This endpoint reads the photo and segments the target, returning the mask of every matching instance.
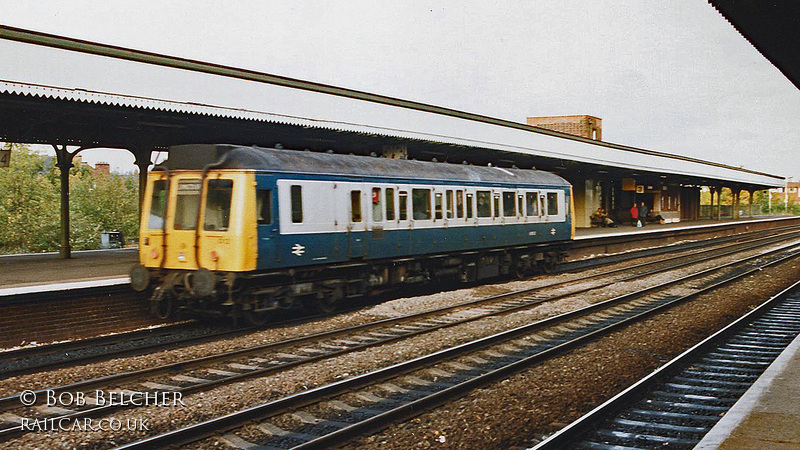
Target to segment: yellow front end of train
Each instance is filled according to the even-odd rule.
[[[150,272],[165,275],[171,273],[189,273],[202,269],[217,272],[243,272],[255,270],[257,257],[257,236],[255,210],[255,177],[253,172],[243,171],[221,171],[207,173],[204,177],[201,171],[184,171],[169,173],[160,170],[149,175],[140,225],[139,256],[140,264]]]

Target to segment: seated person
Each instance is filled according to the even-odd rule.
[[[612,219],[611,219],[603,208],[598,208],[596,212],[592,214],[591,218],[590,218],[592,225],[595,225],[603,227],[616,227],[616,225]]]

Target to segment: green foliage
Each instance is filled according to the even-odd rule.
[[[44,156],[32,153],[27,147],[16,144],[5,144],[5,149],[12,149],[11,166],[0,170],[0,226],[0,252],[5,253],[50,251],[58,249],[59,239],[59,189],[47,175],[46,160]]]
[[[50,158],[32,151],[25,145],[5,144],[4,148],[12,148],[11,167],[0,169],[0,253],[13,253],[58,251],[60,242],[60,170],[54,165],[55,157]],[[87,165],[70,169],[70,199],[71,245],[76,250],[100,248],[100,231],[120,229],[127,238],[138,234],[138,181],[135,175],[102,174],[94,175]]]
[[[783,195],[782,193],[774,193],[770,203],[768,191],[757,191],[754,196],[754,205],[758,205],[761,214],[783,215],[784,214],[800,215],[800,204],[796,203],[790,198],[787,204],[784,204]]]

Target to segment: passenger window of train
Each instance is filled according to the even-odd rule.
[[[470,220],[473,216],[473,194],[469,193],[467,194],[466,195],[466,217]]]
[[[407,206],[408,200],[408,193],[405,191],[399,191],[399,220],[407,220],[408,218],[407,210],[408,210]]]
[[[464,216],[464,192],[463,190],[460,190],[456,191],[456,213],[458,218],[463,218]]]
[[[204,226],[204,230],[215,231],[228,231],[229,225],[233,180],[216,179],[218,180],[209,180],[208,185],[205,209]]]
[[[352,190],[351,193],[351,222],[358,223],[356,222],[361,222],[362,218],[361,207],[361,190]]]
[[[269,224],[273,221],[271,219],[272,205],[271,190],[256,190],[256,201],[257,223],[260,225]]]
[[[441,219],[443,218],[442,207],[442,194],[440,193],[435,193],[435,218],[437,219]]]
[[[494,200],[493,204],[494,212],[494,216],[495,218],[500,216],[500,195],[496,193],[493,199]]]
[[[372,218],[373,222],[381,222],[383,219],[383,215],[381,197],[381,188],[372,188]]]
[[[153,191],[151,199],[150,210],[148,221],[148,229],[153,230],[159,230],[163,229],[166,203],[166,180],[156,180],[153,184]]]
[[[491,191],[477,191],[477,217],[491,217]]]
[[[538,203],[537,201],[538,193],[534,192],[526,192],[526,200],[527,216],[539,216],[538,210],[538,206],[537,208]]]
[[[394,188],[386,188],[385,192],[386,208],[386,220],[395,220],[394,194]]]
[[[551,193],[547,193],[548,215],[558,215],[558,197],[557,193],[553,192]]]
[[[454,218],[454,200],[453,195],[454,193],[451,189],[446,192],[446,218],[450,219]]]
[[[302,223],[303,219],[302,198],[302,187],[298,185],[291,185],[291,205],[292,223]]]
[[[503,215],[506,217],[513,217],[516,215],[515,208],[515,192],[503,192]]]
[[[412,197],[413,219],[416,220],[431,220],[431,189],[412,189]]]
[[[200,199],[200,180],[180,180],[178,183],[178,192],[175,212],[174,229],[179,230],[193,230],[197,228],[198,214]]]

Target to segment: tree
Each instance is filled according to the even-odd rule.
[[[11,166],[0,170],[0,228],[0,253],[54,251],[58,249],[59,237],[59,204],[58,187],[51,182],[46,164],[48,158],[33,152],[26,145],[6,143],[3,148],[12,150]]]
[[[17,144],[4,144],[4,148],[12,150],[11,166],[0,170],[0,253],[58,251],[60,243],[60,171],[52,162],[54,158],[38,154],[25,145]],[[100,232],[120,229],[125,237],[136,236],[138,232],[138,181],[135,175],[94,174],[88,165],[79,165],[70,170],[71,245],[75,250],[100,248]]]
[[[72,247],[79,249],[100,248],[100,235],[101,231],[121,230],[124,236],[136,236],[138,232],[138,180],[133,176],[127,176],[115,174],[93,174],[89,172],[79,174],[72,178],[71,187],[71,207],[74,238]]]

